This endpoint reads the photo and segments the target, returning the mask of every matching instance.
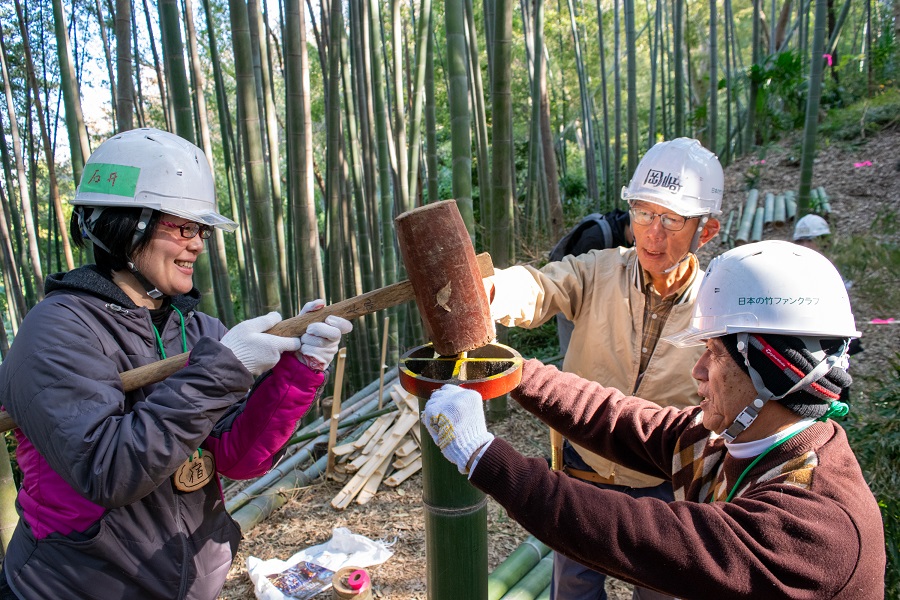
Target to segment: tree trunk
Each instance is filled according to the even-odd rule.
[[[28,34],[28,29],[19,0],[15,0],[15,5],[20,27],[25,55],[25,64],[30,85],[34,95],[35,108],[38,118],[48,177],[50,199],[53,205],[58,225],[58,233],[61,241],[66,262],[66,270],[74,269],[74,262],[68,232],[68,223],[63,210],[59,192],[55,166],[55,159],[44,119],[44,112],[37,80],[35,75]]]
[[[306,46],[306,27],[305,10],[300,0],[287,0],[285,6],[286,16],[284,42],[285,46],[286,96],[289,182],[295,239],[293,251],[299,280],[299,296],[302,301],[324,297],[324,293],[315,206],[312,155],[312,131],[310,107],[310,87],[308,53]]]
[[[271,82],[272,64],[268,50],[266,21],[260,14],[260,2],[249,2],[248,10],[255,10],[255,16],[249,13],[252,35],[254,22],[258,28],[257,34],[260,72],[260,86],[262,93],[262,102],[268,157],[268,173],[270,182],[273,222],[273,229],[275,236],[277,267],[279,275],[279,288],[283,310],[295,315],[300,307],[296,305],[296,300],[289,295],[289,281],[287,269],[287,252],[283,208],[284,203],[281,182],[279,139],[277,113],[273,96]]]
[[[674,78],[673,82],[674,90],[674,118],[674,137],[683,137],[685,133],[685,113],[683,47],[684,42],[683,35],[684,19],[683,14],[684,0],[674,0],[673,18],[672,22],[674,54],[673,58]],[[757,2],[761,0],[753,0]]]
[[[197,38],[193,18],[192,0],[184,0],[185,29],[187,34],[191,65],[191,71],[194,83],[194,96],[197,108],[197,115],[199,138],[211,170],[215,174],[212,144],[209,127],[207,107],[205,97],[205,77],[199,54]],[[221,229],[215,228],[213,234],[207,243],[208,255],[204,262],[208,263],[217,314],[226,325],[230,327],[236,323],[234,312],[224,234]]]
[[[240,123],[249,196],[249,225],[252,232],[255,263],[259,281],[260,310],[263,314],[273,311],[281,311],[279,272],[273,227],[274,223],[264,156],[257,99],[257,91],[253,69],[248,9],[245,0],[229,0],[230,14],[240,117]]]
[[[403,61],[402,51],[403,47],[402,24],[400,10],[400,0],[391,0],[392,19],[391,34],[392,32],[393,67],[394,111],[395,116],[394,127],[397,167],[397,174],[399,185],[399,210],[403,212],[411,208],[409,187],[406,126],[404,90],[403,85]]]
[[[27,299],[29,304],[32,305],[43,298],[43,274],[41,266],[37,232],[32,212],[32,204],[29,192],[29,184],[26,173],[14,101],[6,59],[7,52],[1,29],[0,27],[0,60],[7,104],[8,113],[19,186],[19,194],[22,210],[22,219],[24,223],[27,237],[28,253],[33,281],[33,297]]]
[[[810,67],[809,87],[804,128],[801,159],[797,214],[798,219],[809,212],[810,204],[810,192],[813,173],[813,166],[816,153],[816,138],[823,74],[824,58],[825,30],[827,15],[827,0],[815,0],[815,9],[812,56]]]
[[[165,117],[166,129],[171,131],[175,124],[175,118],[166,91],[167,86],[164,73],[160,63],[153,29],[148,0],[143,0],[143,5],[146,23],[148,30],[148,35],[156,73],[162,111]]]
[[[718,93],[717,54],[717,7],[716,0],[709,0],[709,8],[710,12],[709,23],[709,98],[707,148],[714,153],[718,153],[717,146]]]
[[[116,122],[118,131],[126,131],[133,128],[134,96],[134,86],[131,62],[132,58],[131,48],[132,34],[131,26],[132,20],[132,11],[131,0],[116,0],[115,26],[116,46],[116,67],[117,71],[116,86]]]
[[[627,141],[627,169],[629,178],[636,169],[638,161],[638,134],[637,111],[637,95],[636,72],[637,66],[634,6],[634,0],[624,0],[624,15],[627,62]]]
[[[470,236],[475,243],[475,227],[472,197],[471,170],[471,146],[470,119],[468,103],[468,75],[466,71],[467,55],[465,33],[465,20],[463,0],[445,0],[445,22],[447,41],[448,77],[449,81],[448,98],[449,105],[452,164],[452,192]]]
[[[54,29],[56,34],[57,55],[60,72],[60,84],[62,91],[66,114],[65,121],[68,135],[74,181],[76,185],[80,182],[84,163],[90,153],[88,139],[81,107],[81,101],[77,78],[74,69],[65,16],[61,0],[53,0]]]

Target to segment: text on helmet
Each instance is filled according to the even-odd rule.
[[[647,172],[644,183],[651,186],[667,189],[671,192],[676,193],[681,189],[682,185],[679,176],[661,171],[652,169]]]

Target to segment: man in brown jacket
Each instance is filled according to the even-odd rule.
[[[703,344],[704,352],[691,370],[703,399],[700,406],[678,409],[624,394],[530,360],[525,363],[522,382],[512,395],[528,411],[588,449],[627,467],[672,482],[676,500],[669,502],[601,490],[549,469],[544,460],[525,457],[486,430],[480,394],[449,384],[432,394],[421,419],[445,456],[480,489],[494,497],[516,521],[558,553],[639,586],[684,599],[799,599],[879,600],[884,597],[885,543],[880,511],[840,425],[831,419],[848,413],[839,393],[852,382],[847,372],[849,339],[858,335],[845,287],[833,264],[815,251],[782,241],[765,241],[736,248],[712,260],[701,285],[688,328],[664,340],[677,345]]]

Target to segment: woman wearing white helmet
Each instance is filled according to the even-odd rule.
[[[670,480],[675,488],[674,502],[634,498],[589,486],[548,470],[544,460],[526,458],[486,430],[478,394],[455,386],[443,386],[427,403],[422,418],[432,437],[443,442],[442,452],[477,487],[494,497],[517,522],[560,554],[637,585],[681,598],[818,598],[861,600],[884,598],[885,549],[882,517],[840,425],[830,419],[848,411],[839,399],[840,390],[851,382],[845,370],[848,340],[857,334],[846,291],[835,268],[821,254],[786,242],[768,241],[739,247],[713,259],[702,283],[689,328],[666,339],[679,345],[704,344],[706,349],[692,370],[703,400],[700,406],[683,409],[666,408],[527,360],[521,385],[512,394],[524,408],[579,443],[630,468]]]
[[[219,474],[235,479],[253,478],[271,469],[284,453],[284,445],[324,384],[325,371],[350,323],[334,316],[312,326],[299,340],[264,333],[282,319],[275,312],[240,323],[230,331],[217,319],[196,310],[200,297],[192,282],[193,266],[214,226],[231,231],[236,224],[216,211],[212,175],[202,150],[177,136],[149,128],[120,133],[102,144],[89,158],[73,203],[72,230],[75,243],[92,240],[97,263],[47,277],[45,298],[28,313],[0,370],[0,389],[5,407],[17,422],[17,460],[24,476],[17,500],[20,521],[7,550],[0,577],[0,598],[215,599],[223,585],[242,534],[225,509]],[[188,364],[164,381],[123,394],[120,373],[189,350]],[[325,306],[316,300],[305,305],[304,312]]]

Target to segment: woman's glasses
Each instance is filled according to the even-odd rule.
[[[194,222],[189,221],[181,225],[162,220],[158,223],[167,227],[180,230],[181,236],[184,238],[191,239],[195,237],[199,234],[200,238],[204,240],[209,239],[212,233],[212,227]]]

